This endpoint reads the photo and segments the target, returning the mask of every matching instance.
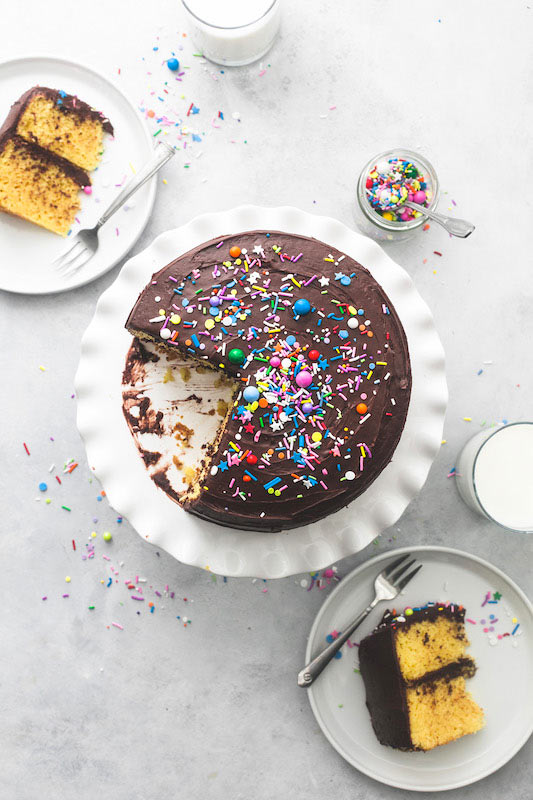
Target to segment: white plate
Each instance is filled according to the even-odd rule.
[[[344,646],[342,658],[331,663],[308,691],[312,709],[323,732],[333,746],[349,763],[372,778],[398,788],[419,791],[435,791],[455,788],[473,783],[499,769],[524,745],[532,731],[533,683],[533,607],[519,587],[501,571],[487,562],[470,554],[444,547],[413,547],[390,551],[362,564],[343,580],[323,605],[312,627],[306,652],[306,663],[326,645],[326,636],[336,629],[340,631],[373,596],[373,580],[386,564],[403,553],[412,552],[425,566],[393,604],[381,603],[350,638],[357,643],[375,627],[387,607],[421,606],[430,601],[448,601],[465,605],[467,618],[474,619],[478,624],[465,623],[470,644],[469,653],[479,666],[475,676],[467,682],[475,700],[485,709],[486,726],[479,732],[429,752],[405,753],[380,745],[373,731],[365,702],[364,685],[361,676],[352,671],[357,664],[357,649]],[[489,638],[514,629],[513,616],[519,620],[521,634],[504,638],[491,645]],[[494,613],[498,620],[493,633],[485,633],[479,620],[487,618]],[[498,604],[480,606],[488,591],[500,592],[502,597]]]
[[[409,276],[374,242],[330,218],[312,215],[294,208],[263,208],[244,206],[232,210],[199,216],[184,226],[157,237],[147,249],[127,262],[113,285],[101,296],[93,319],[83,337],[81,358],[76,378],[78,401],[78,426],[86,445],[89,461],[104,486],[111,504],[132,523],[142,537],[163,548],[182,562],[213,570],[222,575],[275,578],[320,568],[363,548],[386,528],[395,522],[423,485],[441,441],[447,397],[443,350],[428,308],[417,293]],[[121,377],[131,337],[123,327],[131,307],[154,272],[181,254],[213,237],[257,229],[280,230],[314,237],[339,249],[367,267],[386,291],[402,320],[409,344],[412,370],[412,393],[405,427],[391,462],[366,491],[346,508],[320,521],[283,533],[239,531],[209,523],[183,511],[151,481],[122,415]]]
[[[155,196],[156,184],[152,178],[103,228],[99,235],[100,246],[96,254],[82,269],[65,281],[50,263],[67,248],[69,239],[81,228],[91,227],[121,189],[118,185],[126,181],[152,154],[153,140],[141,117],[132,104],[114,84],[91,69],[70,61],[53,57],[40,56],[15,59],[0,63],[0,125],[4,120],[11,106],[26,90],[36,85],[46,86],[75,94],[109,117],[115,132],[114,139],[106,134],[104,154],[99,168],[91,173],[92,195],[81,194],[82,207],[71,233],[66,239],[24,220],[0,212],[0,289],[25,294],[46,294],[73,289],[97,278],[113,267],[135,244],[150,216]]]

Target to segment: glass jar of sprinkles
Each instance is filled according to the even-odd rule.
[[[427,221],[427,217],[422,213],[411,209],[403,204],[406,199],[433,210],[438,203],[439,187],[436,172],[428,160],[412,151],[399,147],[375,156],[363,168],[359,177],[357,189],[356,222],[363,232],[374,238],[393,241],[405,240],[421,229]]]

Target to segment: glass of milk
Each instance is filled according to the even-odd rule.
[[[204,56],[215,63],[228,66],[238,66],[248,64],[263,57],[273,44],[279,28],[281,13],[281,0],[181,0],[191,29],[191,35],[195,45]]]
[[[456,483],[461,496],[472,509],[503,527],[514,531],[533,532],[533,422],[517,422],[479,433],[467,442],[456,463]]]

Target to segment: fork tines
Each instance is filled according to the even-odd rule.
[[[406,575],[406,572],[416,563],[416,559],[413,558],[405,564],[406,559],[409,559],[411,554],[405,554],[396,560],[385,569],[383,573],[392,584],[400,591],[407,585],[422,567],[422,565],[420,565]]]
[[[391,572],[397,568],[403,561],[408,558],[410,554],[405,554],[396,560],[386,568],[383,573],[387,578],[391,573]]]
[[[51,263],[52,266],[57,266],[59,267],[64,266],[67,261],[67,257],[72,253],[75,248],[76,248],[83,243],[75,237],[74,241],[72,242],[71,247],[67,250],[63,252],[55,259]]]
[[[400,591],[410,582],[422,567],[423,565],[421,564],[409,574],[400,580],[397,586]]]

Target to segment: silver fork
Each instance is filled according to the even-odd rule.
[[[321,673],[331,660],[375,606],[381,601],[394,599],[399,593],[414,577],[423,565],[421,564],[415,568],[408,574],[405,573],[415,564],[416,558],[404,564],[411,554],[406,554],[393,562],[376,577],[374,583],[375,597],[365,610],[359,614],[346,630],[298,673],[298,686],[305,688],[309,687]]]
[[[68,278],[77,271],[89,261],[98,249],[98,231],[123,204],[175,154],[175,149],[161,140],[155,148],[152,156],[148,162],[136,173],[102,215],[93,228],[79,231],[73,239],[69,249],[52,262],[52,266],[61,272],[63,277]]]

